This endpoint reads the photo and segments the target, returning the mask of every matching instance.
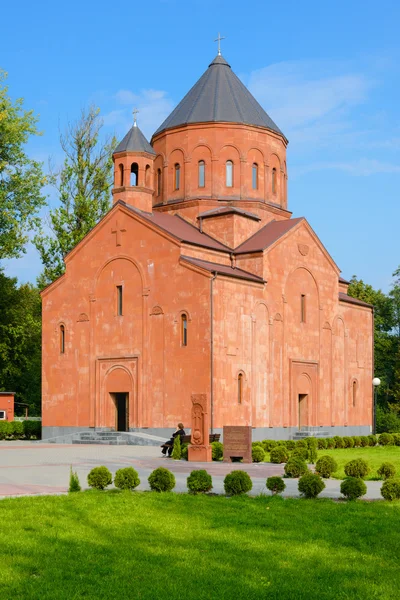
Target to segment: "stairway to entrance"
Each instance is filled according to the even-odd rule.
[[[320,427],[303,427],[292,436],[293,441],[297,441],[301,439],[307,439],[308,437],[325,438],[330,436],[329,432]]]
[[[90,444],[113,445],[145,445],[158,446],[166,440],[158,436],[148,434],[140,432],[99,431],[88,431],[86,432],[82,432],[73,435],[72,444]]]

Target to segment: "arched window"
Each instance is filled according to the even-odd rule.
[[[138,164],[136,163],[132,163],[131,168],[130,185],[133,187],[138,186]]]
[[[180,188],[180,166],[177,162],[175,165],[175,190],[179,190]]]
[[[59,331],[60,333],[60,353],[65,353],[65,327],[64,325],[60,325]]]
[[[161,169],[158,169],[157,172],[157,196],[160,196],[162,193],[162,174]]]
[[[122,187],[124,183],[124,168],[123,164],[119,164],[119,185]]]
[[[198,164],[198,187],[205,187],[205,163],[202,159]]]
[[[272,193],[275,194],[276,194],[277,190],[277,175],[276,168],[273,168],[272,171]]]
[[[233,187],[233,162],[229,160],[226,163],[226,187]]]
[[[242,403],[243,395],[243,373],[239,373],[237,381],[238,389],[238,404],[240,404]]]
[[[357,380],[353,380],[352,385],[352,399],[353,407],[357,406],[356,405],[357,399],[357,391],[358,385]]]
[[[253,163],[252,168],[252,189],[254,190],[258,189],[258,165],[255,163]]]
[[[187,324],[187,316],[184,312],[181,316],[181,342],[182,346],[187,346],[188,337]]]
[[[145,187],[148,188],[150,187],[150,165],[146,165],[145,170]]]

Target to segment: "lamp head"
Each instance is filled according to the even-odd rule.
[[[378,387],[381,383],[381,380],[379,378],[375,377],[372,381],[372,383],[374,387]]]

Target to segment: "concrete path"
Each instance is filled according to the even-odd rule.
[[[148,446],[65,445],[48,444],[16,441],[12,442],[1,441],[0,446],[0,498],[12,496],[44,494],[58,494],[68,492],[70,465],[78,474],[83,489],[87,487],[87,475],[94,466],[106,465],[114,476],[117,469],[132,465],[138,472],[142,484],[136,489],[149,490],[147,478],[156,467],[163,466],[171,470],[176,475],[176,492],[187,492],[186,479],[193,469],[205,469],[213,476],[213,493],[224,493],[223,482],[225,475],[235,469],[246,470],[254,482],[250,495],[271,494],[265,487],[266,478],[273,475],[284,475],[283,466],[269,463],[250,464],[213,462],[214,463],[198,463],[179,461],[162,457],[159,448]],[[326,487],[319,497],[340,498],[340,480],[325,480]],[[381,481],[368,481],[365,499],[381,499],[380,493]],[[298,479],[285,479],[286,487],[284,496],[298,496]]]

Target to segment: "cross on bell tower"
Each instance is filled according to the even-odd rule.
[[[218,42],[218,56],[221,56],[221,41],[227,38],[223,37],[221,37],[220,33],[218,33],[218,37],[214,40],[214,42]]]

